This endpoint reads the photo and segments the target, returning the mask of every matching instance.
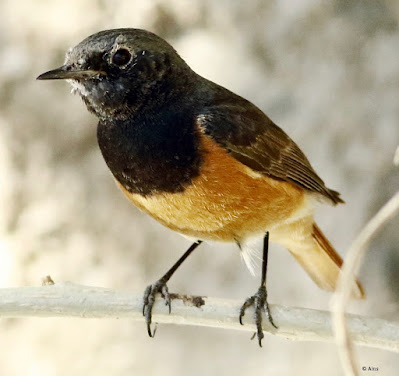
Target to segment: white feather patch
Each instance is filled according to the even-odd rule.
[[[85,96],[85,97],[89,95],[89,93],[85,87],[80,83],[77,80],[69,79],[66,81],[72,86],[71,93],[74,94],[78,94],[82,96],[82,97]]]
[[[262,260],[261,253],[262,244],[261,246],[261,240],[263,240],[264,234],[260,234],[259,236],[253,237],[246,239],[244,243],[241,243],[241,256],[247,267],[252,275],[254,276],[258,273],[255,272],[258,270]]]

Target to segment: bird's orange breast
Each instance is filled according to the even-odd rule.
[[[131,202],[171,229],[191,237],[206,240],[239,241],[248,237],[268,230],[288,220],[304,204],[305,198],[304,190],[290,183],[271,178],[254,171],[236,160],[210,138],[201,134],[201,151],[204,157],[199,176],[193,180],[191,185],[187,186],[183,192],[173,193],[159,193],[147,196],[130,193],[119,184],[121,189]]]

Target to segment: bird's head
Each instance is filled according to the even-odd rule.
[[[37,79],[41,80],[54,79],[67,79],[72,85],[73,91],[79,93],[90,111],[95,113],[100,119],[125,119],[142,107],[156,104],[166,100],[184,86],[188,85],[187,79],[192,72],[185,62],[167,42],[154,34],[144,30],[136,29],[115,29],[100,32],[92,35],[67,52],[65,62],[61,67],[42,74]]]

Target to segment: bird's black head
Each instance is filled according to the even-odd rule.
[[[102,120],[109,118],[124,120],[143,107],[150,107],[166,101],[189,86],[189,80],[193,73],[187,65],[167,42],[154,34],[144,30],[136,29],[115,29],[104,31],[91,35],[76,46],[68,51],[64,65],[59,68],[40,75],[38,79],[68,79],[76,92],[80,94],[90,111],[95,113]]]

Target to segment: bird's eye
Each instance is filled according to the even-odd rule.
[[[129,51],[126,49],[122,48],[120,49],[119,49],[113,54],[112,59],[112,63],[118,66],[123,66],[127,64],[130,60],[131,59],[131,55]]]

